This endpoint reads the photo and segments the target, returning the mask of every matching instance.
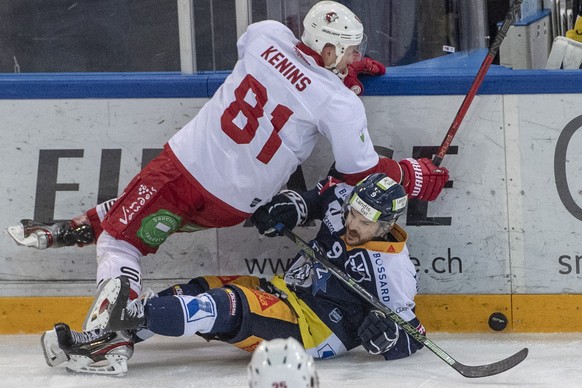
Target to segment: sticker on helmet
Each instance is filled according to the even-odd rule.
[[[339,17],[336,12],[332,12],[334,11],[327,13],[324,18],[327,24],[334,22],[339,19]]]
[[[407,205],[407,197],[406,196],[392,200],[392,211],[398,211],[406,207]]]
[[[375,209],[366,203],[355,193],[350,200],[350,204],[353,209],[357,211],[368,220],[376,222],[381,215],[381,212]]]
[[[385,191],[389,188],[398,183],[389,177],[384,177],[386,178],[381,179],[376,185],[380,188]]]

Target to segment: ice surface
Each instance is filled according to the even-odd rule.
[[[426,348],[406,359],[394,361],[385,361],[381,358],[368,355],[361,347],[335,359],[316,361],[321,387],[363,387],[367,388],[386,387],[557,387],[561,388],[582,387],[582,333],[552,334],[513,334],[501,333],[479,334],[465,334],[429,333],[429,338],[459,362],[469,365],[492,363],[508,356],[527,346],[531,352],[523,363],[500,375],[476,379],[464,378]],[[128,361],[128,374],[121,378],[101,376],[74,375],[67,372],[63,366],[50,368],[45,363],[40,344],[40,335],[0,335],[0,388],[20,387],[67,388],[89,387],[126,388],[247,387],[246,366],[250,358],[249,354],[220,342],[206,342],[199,337],[187,338],[171,338],[155,337],[136,346],[134,357]]]

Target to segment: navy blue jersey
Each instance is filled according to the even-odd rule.
[[[414,311],[414,298],[417,292],[417,273],[406,246],[407,233],[396,224],[385,241],[372,241],[360,246],[350,246],[343,240],[344,228],[345,201],[353,187],[343,183],[336,183],[329,179],[321,182],[316,189],[301,194],[307,205],[308,211],[307,218],[301,222],[308,222],[315,219],[321,220],[321,226],[316,239],[312,241],[313,247],[326,255],[332,263],[341,269],[361,286],[406,320],[422,331],[424,330],[416,318]],[[361,345],[357,332],[359,327],[372,308],[364,299],[335,277],[320,264],[300,254],[294,260],[284,277],[287,287],[333,332],[333,336],[323,336],[313,341],[315,348],[307,349],[317,357],[334,355]],[[399,347],[415,347],[412,351],[401,349],[407,353],[399,357],[395,354],[385,358],[399,358],[411,354],[420,346],[401,330],[402,342]],[[319,337],[316,333],[308,333],[312,336]],[[324,353],[319,349],[327,349]]]

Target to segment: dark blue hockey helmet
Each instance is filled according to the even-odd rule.
[[[370,175],[358,183],[354,188],[348,199],[348,205],[358,212],[367,219],[375,222],[382,221],[392,223],[396,221],[405,211],[407,204],[407,194],[402,186],[382,173],[376,173]]]

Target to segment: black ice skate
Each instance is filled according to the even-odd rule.
[[[22,219],[18,225],[8,227],[7,232],[10,236],[18,245],[30,247],[43,250],[53,246],[55,248],[76,245],[81,246],[94,243],[94,234],[90,225],[80,225],[76,226],[70,221],[64,221],[53,223],[43,223],[29,219]]]
[[[127,331],[115,332],[105,332],[98,330],[79,332],[72,331],[66,323],[57,323],[54,328],[59,346],[68,359],[66,366],[67,371],[75,373],[97,374],[123,377],[127,372],[127,360],[132,357],[134,349],[134,341],[131,334]]]

